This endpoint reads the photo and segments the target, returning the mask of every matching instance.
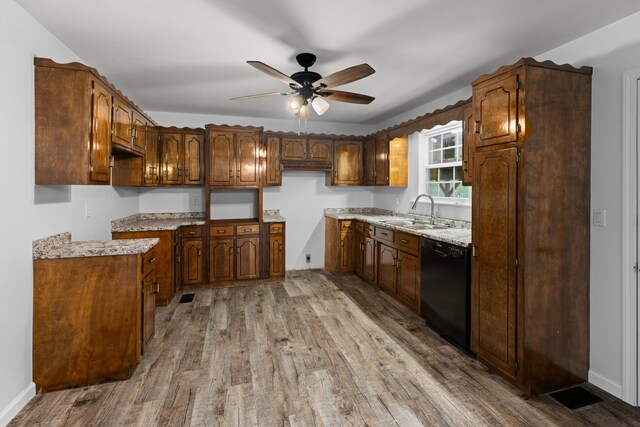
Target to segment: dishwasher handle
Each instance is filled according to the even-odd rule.
[[[432,252],[444,258],[449,256],[450,255],[437,249],[432,249]]]

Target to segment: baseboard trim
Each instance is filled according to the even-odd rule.
[[[4,427],[16,416],[21,409],[25,407],[28,402],[35,396],[35,384],[32,382],[20,393],[4,408],[0,412],[0,426]]]
[[[592,384],[609,393],[618,398],[621,398],[622,394],[622,386],[590,370],[588,376],[588,381]]]

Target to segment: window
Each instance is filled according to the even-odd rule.
[[[456,121],[443,126],[438,126],[422,132],[426,145],[426,159],[422,159],[426,167],[426,193],[432,196],[449,199],[465,203],[469,202],[471,188],[462,184],[462,122]]]

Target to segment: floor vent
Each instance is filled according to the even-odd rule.
[[[182,295],[180,300],[179,303],[189,303],[193,301],[195,294],[193,293],[187,293],[189,294],[184,294]]]
[[[601,402],[603,399],[580,386],[576,386],[571,388],[551,393],[548,395],[569,409],[573,410],[596,403]]]

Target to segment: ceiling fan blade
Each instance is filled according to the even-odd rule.
[[[359,65],[353,66],[326,76],[315,82],[314,86],[318,87],[322,86],[323,88],[334,87],[346,84],[363,78],[375,73],[375,71],[372,67],[365,63]]]
[[[288,92],[269,92],[271,93],[266,93],[251,95],[230,98],[230,100],[238,100],[251,99],[265,97],[281,95],[284,96],[291,94]]]
[[[329,90],[320,90],[316,92],[321,96],[334,101],[362,104],[368,104],[372,102],[375,98],[370,96],[357,93],[347,92],[343,91]]]
[[[285,83],[289,85],[294,85],[299,88],[299,83],[292,79],[288,76],[281,72],[259,61],[247,61],[247,63],[260,71]]]

